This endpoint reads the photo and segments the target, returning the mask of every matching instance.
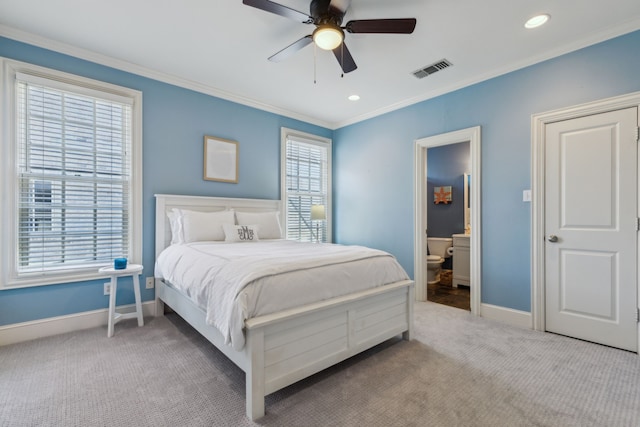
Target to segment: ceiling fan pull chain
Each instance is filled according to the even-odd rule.
[[[344,42],[342,42],[341,45],[341,70],[342,68],[341,78],[345,77],[344,76]]]
[[[314,84],[316,84],[316,50],[317,52],[315,43],[314,42]]]

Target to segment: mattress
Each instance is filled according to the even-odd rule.
[[[155,276],[164,280],[183,293],[205,311],[207,323],[217,328],[234,349],[241,350],[244,345],[243,325],[246,319],[268,314],[408,279],[408,275],[393,256],[387,252],[360,246],[308,243],[276,239],[249,243],[211,242],[198,242],[169,246],[156,259]]]

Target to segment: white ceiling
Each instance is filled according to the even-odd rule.
[[[344,20],[417,17],[416,29],[412,35],[346,34],[346,43],[359,69],[343,76],[333,53],[308,46],[284,62],[272,63],[266,58],[313,31],[313,27],[242,4],[241,0],[0,0],[0,35],[27,42],[187,87],[224,98],[331,128],[336,128],[451,91],[640,28],[640,0],[353,0]],[[414,78],[413,71],[445,58],[454,65],[424,79]],[[522,26],[527,18],[542,12],[552,15],[548,25],[528,31]],[[308,14],[309,0],[276,0],[281,4]],[[354,92],[362,97],[357,103],[346,99]],[[314,85],[314,50],[316,81]]]

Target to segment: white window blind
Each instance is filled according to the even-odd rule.
[[[285,181],[285,193],[284,197],[286,217],[286,238],[304,241],[318,241],[325,242],[330,240],[329,231],[330,207],[330,143],[312,141],[292,135],[286,135],[284,147],[285,157],[285,173],[283,177]],[[311,220],[311,205],[324,205],[327,216],[327,220]]]
[[[16,230],[17,243],[16,276],[53,273],[92,267],[109,263],[116,257],[130,257],[131,182],[132,102],[129,98],[30,75],[16,74],[17,197]]]

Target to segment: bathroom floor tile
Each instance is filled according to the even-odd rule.
[[[459,286],[455,288],[451,286],[451,281],[446,279],[447,276],[445,272],[445,280],[441,280],[440,284],[428,285],[427,294],[427,300],[433,302],[442,304],[470,311],[470,291],[469,287],[463,286]]]

